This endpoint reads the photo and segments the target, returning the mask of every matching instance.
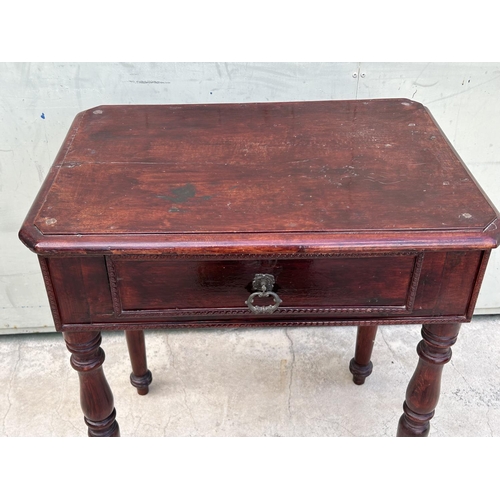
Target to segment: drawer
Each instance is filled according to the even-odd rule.
[[[313,314],[363,315],[408,314],[413,308],[424,254],[408,252],[399,254],[365,255],[352,255],[323,258],[297,258],[270,260],[188,260],[156,256],[115,256],[106,258],[114,312],[119,318],[159,318],[171,316],[234,315],[252,316],[258,314],[275,316]],[[263,291],[262,282],[268,280]]]

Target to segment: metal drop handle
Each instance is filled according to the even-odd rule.
[[[271,291],[275,282],[274,276],[269,274],[256,274],[252,283],[252,287],[255,292],[251,294],[245,302],[249,309],[255,314],[271,314],[278,308],[282,301],[278,295]],[[259,306],[254,304],[254,300],[256,297],[263,298],[271,297],[275,303],[265,306]]]

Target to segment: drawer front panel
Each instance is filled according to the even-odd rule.
[[[273,315],[320,314],[408,314],[413,307],[424,255],[415,253],[373,256],[354,255],[314,259],[252,260],[173,260],[162,256],[107,257],[107,265],[115,314],[119,317],[162,317],[167,316],[237,314],[254,316],[245,303],[253,291],[252,282],[257,273],[271,274],[276,281],[272,290],[282,301]],[[256,299],[264,305],[272,303],[272,299]]]

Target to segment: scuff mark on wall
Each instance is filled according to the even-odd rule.
[[[148,80],[128,80],[129,83],[144,84],[169,84],[171,83],[170,81],[166,81]]]

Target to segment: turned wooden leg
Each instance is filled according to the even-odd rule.
[[[353,374],[353,380],[355,384],[360,385],[364,384],[366,378],[371,374],[373,367],[371,360],[370,361],[377,331],[377,325],[372,325],[368,326],[359,326],[357,332],[355,353],[354,358],[351,359],[349,367],[350,372]]]
[[[152,381],[152,374],[149,369],[148,371],[147,364],[144,332],[141,330],[125,330],[127,344],[132,368],[132,372],[130,376],[131,384],[137,388],[138,395],[146,395],[149,391],[149,386]]]
[[[103,371],[102,367],[105,357],[104,351],[100,348],[101,338],[100,332],[65,332],[63,335],[68,349],[72,354],[70,359],[71,365],[78,373],[80,381],[80,399],[85,421],[88,427],[88,436],[93,437],[119,437],[120,433],[118,424],[115,419],[116,413],[112,393]]]
[[[419,361],[414,374],[409,383],[403,408],[404,412],[399,421],[397,436],[401,437],[416,436],[426,437],[429,433],[430,421],[439,400],[442,368],[451,358],[452,354],[451,347],[456,341],[461,324],[455,324],[435,324],[423,325],[421,332],[423,339],[417,346],[417,352],[419,356]]]

